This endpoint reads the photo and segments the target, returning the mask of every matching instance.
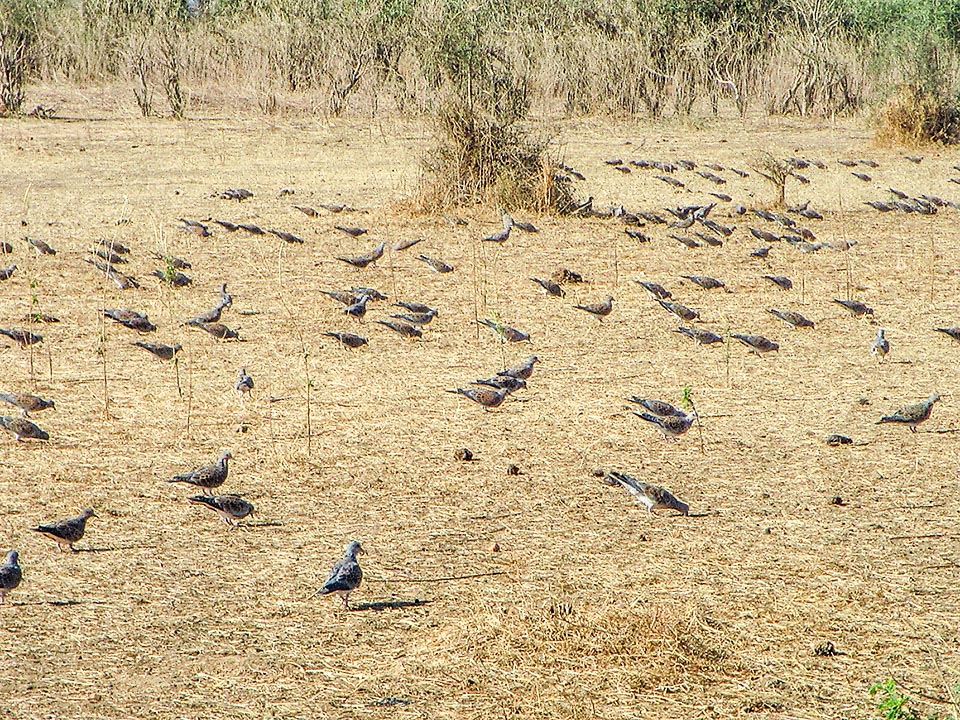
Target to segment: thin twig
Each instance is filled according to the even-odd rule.
[[[427,583],[444,582],[478,578],[505,575],[506,571],[495,571],[493,572],[479,573],[466,575],[435,578],[412,579],[404,578],[396,578],[382,579],[376,578],[367,580],[371,582],[396,583]]]

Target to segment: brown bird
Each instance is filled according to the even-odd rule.
[[[354,227],[348,227],[336,225],[335,228],[353,237],[358,237],[368,232],[368,229],[364,228]]]
[[[255,224],[251,224],[238,224],[237,227],[249,233],[256,235],[263,235],[267,232]]]
[[[658,303],[666,310],[682,321],[691,322],[700,318],[700,313],[679,303],[670,301],[658,300]]]
[[[707,276],[699,276],[681,275],[681,277],[690,281],[696,285],[706,290],[724,288],[725,284],[720,280]]]
[[[192,278],[179,271],[173,271],[172,268],[162,270],[158,269],[151,272],[150,274],[158,278],[163,282],[173,287],[179,288],[188,286],[193,282]]]
[[[95,244],[106,249],[111,252],[118,253],[122,255],[130,254],[130,248],[114,240],[109,240],[101,239]]]
[[[504,342],[521,342],[530,340],[529,334],[490,319],[479,320],[477,323],[488,327],[498,334]]]
[[[917,432],[917,426],[927,420],[931,416],[933,405],[942,398],[937,394],[933,394],[924,402],[905,406],[897,410],[889,416],[885,416],[880,419],[877,424],[888,423],[894,423],[903,424],[909,426],[912,432]]]
[[[689,328],[681,326],[676,331],[694,340],[697,345],[709,345],[717,343],[724,343],[723,337],[709,330],[702,328]]]
[[[42,323],[46,324],[55,323],[59,323],[60,319],[51,315],[39,312],[30,312],[20,318],[20,322],[33,323]]]
[[[432,313],[436,316],[438,314],[437,310],[425,304],[417,302],[398,302],[393,305],[404,308],[412,312],[421,314]]]
[[[661,285],[657,283],[644,281],[637,279],[634,281],[643,287],[654,300],[668,300],[672,298],[672,294]]]
[[[488,409],[499,407],[504,402],[505,398],[509,395],[509,391],[503,388],[497,389],[482,387],[484,388],[469,388],[467,389],[459,388],[455,390],[446,390],[446,392],[462,395]]]
[[[49,440],[49,435],[29,420],[23,417],[10,417],[0,416],[0,427],[4,428],[15,435],[17,443],[25,439]]]
[[[496,374],[510,376],[518,379],[527,380],[531,377],[535,365],[540,359],[536,356],[532,356],[520,364],[499,372]]]
[[[408,324],[400,322],[377,320],[375,322],[389,328],[406,338],[418,338],[422,337],[422,331],[418,328]]]
[[[90,251],[93,254],[111,264],[125,264],[128,262],[126,258],[112,250],[104,246],[100,246]]]
[[[337,257],[336,259],[340,260],[358,268],[364,268],[380,259],[384,253],[385,247],[385,243],[381,243],[372,251],[366,255],[354,257]]]
[[[766,353],[779,350],[779,344],[759,335],[731,334],[732,337],[738,340],[748,347],[749,347],[751,352],[759,357]]]
[[[424,262],[434,271],[441,274],[449,273],[454,271],[454,267],[437,259],[431,258],[421,254],[417,258]]]
[[[946,327],[944,328],[934,328],[934,330],[943,333],[956,341],[960,342],[960,327]]]
[[[195,327],[204,330],[215,338],[220,340],[239,339],[239,334],[237,330],[234,330],[221,323],[217,322],[210,323],[206,322],[200,322],[196,320],[191,320],[184,324],[188,326]]]
[[[852,313],[856,317],[861,317],[865,315],[874,315],[874,310],[861,302],[853,300],[843,300],[835,299],[831,301],[844,307]]]
[[[654,510],[665,509],[674,510],[685,516],[689,515],[689,506],[675,497],[672,493],[659,486],[642,482],[628,475],[614,471],[610,471],[603,477],[603,482],[608,485],[622,487],[635,497],[637,503],[645,505],[650,515]]]
[[[393,247],[394,252],[400,252],[404,250],[408,249],[413,246],[422,241],[422,238],[417,238],[413,239],[403,240],[397,243]]]
[[[35,249],[38,255],[56,255],[56,250],[52,248],[49,244],[42,240],[26,236],[23,239],[31,246]]]
[[[628,401],[639,405],[652,413],[661,417],[668,417],[672,416],[685,417],[687,414],[682,410],[665,401],[655,399],[641,398],[638,396],[632,396],[627,399]]]
[[[324,332],[323,336],[331,337],[336,339],[345,346],[349,348],[358,348],[368,343],[367,339],[351,333],[333,332]]]
[[[228,473],[228,461],[232,459],[232,454],[228,451],[223,453],[216,464],[204,466],[186,474],[178,475],[166,481],[169,482],[180,482],[194,485],[209,491],[222,485],[226,480]]]
[[[253,505],[238,495],[233,494],[208,496],[204,495],[188,497],[190,503],[202,505],[218,513],[227,525],[235,526],[235,522],[250,515],[255,512]]]
[[[292,244],[304,244],[304,240],[298,236],[288,232],[270,229],[267,231],[285,242]]]
[[[211,234],[207,226],[200,222],[183,218],[178,218],[183,225],[183,230],[197,235],[200,237],[209,237]]]
[[[21,348],[25,348],[43,341],[43,336],[32,333],[28,331],[14,328],[8,329],[0,328],[0,334],[5,335],[19,344]]]
[[[801,314],[793,311],[781,311],[774,309],[767,311],[779,318],[789,325],[795,328],[810,327],[815,327],[814,323]]]
[[[60,521],[50,525],[42,525],[30,529],[49,538],[57,543],[59,550],[63,552],[65,544],[72,551],[76,552],[73,544],[81,540],[84,535],[86,522],[91,517],[98,517],[93,509],[86,509],[77,517],[72,519]]]
[[[157,327],[150,322],[146,314],[142,314],[132,310],[123,308],[116,309],[104,309],[103,314],[107,317],[128,328],[143,333],[156,331]]]
[[[177,353],[182,349],[182,345],[169,346],[171,345],[158,344],[139,342],[131,343],[146,350],[158,358],[167,361],[172,360]]]
[[[550,279],[528,278],[542,287],[545,294],[556,297],[565,297],[565,292],[561,286],[552,280]]]
[[[793,287],[793,283],[790,278],[783,276],[778,276],[764,275],[763,278],[768,280],[784,290],[791,290]]]
[[[675,439],[688,431],[697,417],[696,413],[664,416],[654,415],[647,413],[641,413],[631,412],[637,417],[658,426],[663,434],[665,440]]]
[[[604,302],[584,305],[576,305],[575,308],[583,310],[592,314],[602,322],[603,318],[607,316],[612,312],[614,299],[612,296],[608,296]]]
[[[54,400],[46,400],[36,395],[17,393],[0,393],[0,401],[6,402],[18,408],[23,417],[29,417],[29,412],[38,412],[49,408],[56,409]]]
[[[218,220],[214,219],[213,222],[214,222],[221,226],[229,232],[234,232],[239,229],[241,226],[228,221]]]
[[[412,313],[391,315],[392,318],[404,321],[413,325],[424,326],[430,324],[436,316],[436,312],[432,312],[428,313]]]
[[[293,208],[299,211],[310,217],[314,218],[319,216],[319,214],[314,208],[306,206],[300,206],[294,205]]]

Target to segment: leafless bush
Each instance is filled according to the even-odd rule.
[[[887,144],[899,144],[914,146],[932,142],[944,144],[954,144],[960,141],[960,110],[956,98],[943,97],[927,92],[916,86],[903,85],[880,111],[877,133],[878,140]]]

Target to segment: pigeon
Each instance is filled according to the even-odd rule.
[[[485,319],[476,322],[481,325],[487,326],[499,335],[504,342],[521,342],[530,340],[530,335],[521,331],[506,325],[502,324],[490,319]]]
[[[370,298],[366,295],[361,295],[355,303],[345,308],[344,313],[350,316],[358,319],[362,319],[366,313],[366,305]]]
[[[22,578],[22,571],[19,565],[19,556],[17,551],[11,550],[7,554],[5,563],[0,568],[0,604],[5,604],[5,599],[8,592],[18,587]]]
[[[507,225],[507,227],[503,230],[481,239],[485,242],[489,242],[502,243],[506,242],[509,238],[512,225]]]
[[[575,308],[580,309],[592,314],[602,322],[603,318],[607,316],[612,312],[614,299],[612,296],[608,296],[604,302],[584,305],[576,305]]]
[[[779,241],[779,237],[767,231],[757,229],[750,227],[748,229],[753,236],[758,239],[769,243]]]
[[[762,247],[750,252],[750,256],[764,259],[768,257],[769,253],[772,248],[771,246],[764,246]]]
[[[207,226],[200,222],[183,218],[179,218],[179,220],[183,225],[182,229],[187,232],[195,234],[201,237],[208,237],[212,234],[209,230]]]
[[[46,324],[55,323],[59,323],[60,319],[51,315],[35,311],[26,314],[20,318],[20,322],[33,323],[42,323]]]
[[[42,335],[35,334],[28,331],[14,328],[8,329],[0,328],[0,334],[5,335],[19,344],[22,349],[43,341]]]
[[[243,368],[240,373],[235,388],[239,397],[243,397],[254,389],[254,380],[246,372],[246,368]]]
[[[177,288],[189,286],[193,282],[192,278],[179,271],[171,272],[157,269],[149,273],[158,278],[163,282]]]
[[[865,182],[869,182],[873,179],[871,176],[865,173],[851,172],[853,176]]]
[[[421,254],[418,255],[418,259],[424,262],[435,272],[442,274],[453,272],[455,268],[452,266],[437,259],[431,258]]]
[[[234,232],[239,229],[241,226],[228,221],[214,219],[213,222],[218,224],[229,232]]]
[[[87,520],[91,517],[98,517],[93,509],[87,508],[77,518],[61,521],[51,525],[41,525],[31,529],[55,541],[62,553],[65,544],[71,551],[77,552],[72,545],[83,538]]]
[[[701,247],[700,243],[699,243],[691,238],[674,234],[670,234],[669,237],[676,240],[687,247],[692,249]]]
[[[265,231],[257,225],[250,223],[244,224],[238,224],[237,227],[251,234],[258,235],[265,235],[267,231]]]
[[[340,260],[358,268],[364,268],[380,259],[384,253],[385,247],[385,243],[381,243],[372,251],[366,255],[354,257],[337,257],[336,259]]]
[[[621,486],[636,498],[637,503],[646,506],[648,513],[652,514],[654,510],[664,509],[675,510],[685,516],[689,514],[689,508],[687,504],[679,500],[667,490],[661,487],[643,482],[623,473],[615,471],[608,471],[602,481],[611,486]]]
[[[507,391],[508,394],[520,389],[526,388],[526,380],[515,378],[508,375],[497,375],[491,378],[478,380],[472,384],[481,385],[494,388],[498,390],[502,389]]]
[[[661,417],[671,417],[669,416],[684,417],[687,415],[684,411],[664,401],[654,399],[642,398],[635,396],[631,396],[628,401],[639,405],[652,413]]]
[[[39,255],[56,255],[56,250],[52,248],[49,244],[42,240],[27,236],[23,238],[30,246],[34,248]]]
[[[367,233],[368,229],[364,228],[354,227],[349,227],[336,225],[334,228],[341,231],[352,237],[358,237]]]
[[[360,300],[360,295],[349,292],[325,291],[320,291],[321,293],[346,306],[350,306],[355,304]]]
[[[422,241],[422,238],[417,238],[413,239],[403,240],[397,243],[393,247],[394,252],[400,252],[404,250],[408,249],[413,246]]]
[[[763,278],[768,280],[776,285],[783,290],[791,290],[793,287],[793,283],[790,278],[783,276],[778,276],[764,275]]]
[[[225,482],[228,472],[228,460],[232,460],[232,454],[228,451],[223,453],[216,464],[205,466],[188,473],[176,476],[166,481],[187,483],[208,490],[219,487]]]
[[[725,342],[723,337],[709,330],[701,328],[688,328],[681,325],[676,331],[694,340],[697,345],[708,345]]]
[[[681,275],[681,277],[690,281],[696,285],[706,290],[717,289],[725,287],[725,284],[720,280],[707,276],[697,276]]]
[[[292,233],[287,232],[274,229],[267,229],[269,233],[290,244],[304,244],[304,239]]]
[[[117,271],[110,263],[103,263],[97,260],[93,260],[89,258],[85,258],[85,262],[94,265],[107,278],[111,280],[122,290],[140,287],[139,283],[133,278]]]
[[[700,318],[700,314],[696,311],[681,304],[676,302],[661,300],[656,301],[666,310],[682,321],[691,322]]]
[[[405,323],[381,320],[374,321],[375,322],[389,328],[406,338],[418,338],[422,337],[422,331],[418,328]]]
[[[561,267],[554,271],[551,275],[551,279],[560,284],[568,283],[571,284],[576,284],[585,282],[582,275],[580,273]]]
[[[878,362],[883,362],[890,350],[890,344],[888,340],[885,336],[885,330],[881,328],[877,330],[877,335],[873,342],[871,350],[872,354],[878,359]]]
[[[165,263],[174,268],[180,270],[188,269],[192,268],[192,263],[175,256],[165,256],[155,253],[154,256]]]
[[[318,203],[318,206],[332,213],[337,214],[345,211],[347,212],[351,212],[355,211],[355,208],[342,204],[328,203]]]
[[[321,595],[336,594],[340,596],[345,608],[349,609],[349,595],[361,585],[363,575],[362,570],[357,560],[357,554],[366,554],[359,541],[353,541],[347,547],[343,558],[334,565],[328,578],[321,589],[316,592]]]
[[[227,284],[222,282],[220,291],[221,299],[220,305],[222,309],[228,308],[232,307],[233,301],[232,295],[227,292]]]
[[[116,309],[105,309],[103,312],[104,316],[108,317],[128,328],[143,333],[156,331],[157,327],[150,322],[147,315],[129,309],[121,308]]]
[[[185,323],[187,326],[194,327],[204,330],[217,339],[225,340],[230,339],[239,339],[239,335],[238,331],[234,330],[219,322],[203,322],[196,320],[192,320]]]
[[[797,328],[807,327],[814,328],[815,324],[800,313],[789,311],[782,311],[770,308],[769,312],[783,321],[792,327]]]
[[[49,435],[32,422],[23,417],[12,417],[0,416],[0,427],[4,428],[15,435],[17,443],[25,439],[49,440]]]
[[[54,400],[45,400],[36,395],[16,393],[4,393],[0,392],[0,401],[6,402],[18,408],[23,417],[29,417],[29,412],[38,412],[49,408],[56,409]]]
[[[239,188],[235,189],[227,189],[220,193],[215,195],[218,199],[233,200],[240,202],[254,196],[252,192],[244,188]]]
[[[394,304],[395,306],[403,308],[415,313],[421,314],[432,313],[436,316],[438,314],[437,310],[425,304],[417,302],[399,302]]]
[[[658,426],[664,435],[665,440],[678,437],[688,431],[697,417],[696,413],[690,414],[683,413],[679,415],[675,415],[661,416],[648,413],[641,413],[631,412],[637,417]]]
[[[750,348],[750,351],[760,357],[765,353],[779,350],[779,344],[759,335],[731,334],[732,337],[738,340]]]
[[[314,208],[307,206],[302,206],[294,205],[293,208],[303,213],[309,217],[314,218],[319,216],[319,213]]]
[[[358,348],[368,343],[367,339],[357,335],[349,333],[337,332],[326,332],[322,335],[337,339],[340,343],[349,348]]]
[[[897,410],[891,415],[882,417],[877,424],[888,423],[896,423],[908,425],[912,432],[916,432],[917,426],[925,421],[930,417],[934,404],[941,399],[940,394],[933,394],[924,402],[905,406]]]
[[[130,248],[116,241],[112,240],[108,241],[104,239],[99,239],[96,244],[112,252],[121,254],[123,255],[130,254]]]
[[[934,328],[934,330],[945,334],[955,340],[960,342],[960,327],[946,327],[944,328]]]
[[[365,287],[352,287],[351,290],[358,297],[365,294],[371,301],[384,301],[390,298],[375,288]]]
[[[557,297],[565,297],[565,292],[559,284],[550,279],[528,278],[532,281],[540,285],[546,295]]]
[[[483,388],[469,388],[467,389],[459,388],[455,390],[447,390],[446,392],[462,395],[475,402],[481,405],[486,409],[499,407],[503,403],[510,391],[504,388],[497,389]]]
[[[848,309],[855,317],[861,317],[865,315],[874,315],[874,310],[861,302],[852,300],[841,300],[835,299],[831,301],[838,304]]]
[[[536,356],[532,356],[520,364],[497,373],[498,375],[509,376],[519,379],[526,380],[530,378],[533,372],[534,366],[540,359]]]
[[[644,281],[638,279],[634,281],[643,287],[654,300],[668,300],[672,298],[672,294],[661,285],[657,283]]]
[[[235,526],[235,522],[255,512],[253,505],[238,495],[233,494],[208,496],[204,495],[188,497],[190,503],[202,505],[220,514],[225,523],[231,526]]]
[[[423,326],[429,324],[436,317],[436,313],[431,312],[429,313],[421,313],[399,314],[391,315],[392,318],[404,321],[413,325]]]
[[[190,322],[199,323],[217,323],[221,318],[222,312],[225,307],[222,302],[212,309],[204,312],[194,318]],[[190,324],[189,322],[185,324]]]
[[[182,345],[169,346],[169,345],[138,342],[133,343],[133,345],[143,348],[158,358],[167,361],[172,360],[177,353],[182,349]]]
[[[511,222],[512,226],[517,228],[522,231],[528,233],[538,233],[540,229],[531,223],[524,221],[518,221],[511,218]]]

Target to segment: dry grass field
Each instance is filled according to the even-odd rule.
[[[672,189],[641,169],[624,175],[603,164],[608,158],[713,161],[752,172],[720,188],[748,207],[768,207],[774,195],[750,169],[762,152],[824,160],[827,170],[807,169],[810,186],[789,185],[788,201],[807,200],[826,217],[807,224],[822,242],[857,241],[852,250],[802,254],[782,241],[761,261],[746,227],[777,229],[756,217],[730,218],[730,203],[719,203],[712,217],[737,229],[721,248],[686,249],[653,225],[650,244],[636,243],[617,220],[528,217],[542,232],[516,233],[501,247],[479,241],[501,224],[494,209],[466,210],[464,228],[408,210],[429,133],[421,123],[261,119],[135,120],[106,93],[53,97],[64,120],[0,122],[0,239],[13,244],[17,274],[0,285],[0,327],[15,326],[33,308],[59,317],[31,353],[4,341],[0,390],[38,393],[58,403],[34,419],[52,435],[48,443],[20,443],[0,435],[0,547],[19,549],[25,578],[0,609],[0,718],[866,718],[876,715],[869,686],[893,677],[924,712],[957,717],[948,690],[960,681],[956,596],[958,556],[958,345],[931,328],[960,324],[959,211],[947,207],[934,217],[876,212],[863,201],[889,198],[888,187],[960,200],[956,151],[926,150],[919,166],[895,150],[875,147],[859,121],[820,125],[781,120],[665,124],[575,121],[559,126],[563,159],[586,175],[582,195],[637,211],[706,202],[714,185],[680,170],[691,191]],[[192,489],[163,481],[213,459],[226,448],[235,456],[224,491],[243,493],[259,512],[234,530],[187,501]],[[407,341],[374,322],[396,309],[381,301],[359,322],[318,291],[372,285],[396,300],[421,300],[441,311],[421,341]],[[633,280],[659,280],[718,332],[760,333],[780,343],[780,353],[759,359],[737,343],[700,348],[674,331],[677,325]],[[678,402],[689,386],[702,423],[671,444],[624,408],[629,394]],[[527,388],[490,413],[445,389],[462,387],[533,354],[542,359]],[[615,468],[668,488],[691,505],[691,516],[653,515],[592,475],[595,468]],[[334,597],[311,597],[351,539],[363,542],[365,579],[348,613]],[[128,244],[140,289],[121,291],[82,260],[100,238]],[[303,246],[220,229],[204,239],[180,230],[178,217],[249,222],[301,235]],[[29,527],[97,508],[77,553],[63,553]],[[179,323],[215,305],[223,281],[235,298],[223,319],[244,341],[223,343]],[[917,434],[877,419],[936,390],[945,398]],[[172,290],[147,273],[162,266],[154,252],[191,260],[193,286]],[[547,298],[529,280],[562,266],[582,273],[588,283],[568,286],[566,299]],[[360,271],[333,258],[416,237],[424,241]],[[160,330],[146,338],[101,317],[104,306],[145,311]],[[474,319],[494,317],[532,334],[530,343],[504,345]],[[131,345],[138,340],[183,344],[177,368]],[[766,312],[773,307],[800,311],[817,322],[814,330],[791,330]],[[292,208],[342,201],[362,212],[310,218]],[[353,330],[369,338],[368,347],[348,352],[321,332]],[[604,323],[572,307],[610,295],[617,305]],[[876,309],[874,326],[829,301],[850,296]],[[894,349],[883,366],[868,351],[877,327],[884,327]],[[856,180],[837,158],[873,158],[872,182]],[[730,292],[699,290],[682,274],[709,274],[725,281]],[[456,272],[438,276],[414,258],[419,251],[455,265]],[[48,241],[58,254],[39,258],[20,238],[25,234]],[[243,366],[257,385],[243,402],[232,389]],[[243,204],[210,196],[235,186],[255,192]],[[785,293],[760,277],[790,275],[796,286]],[[337,223],[371,228],[356,240],[332,228]],[[851,435],[853,446],[827,447],[825,434]],[[829,640],[841,654],[820,658],[813,648]],[[461,446],[476,453],[471,464],[453,459]]]

